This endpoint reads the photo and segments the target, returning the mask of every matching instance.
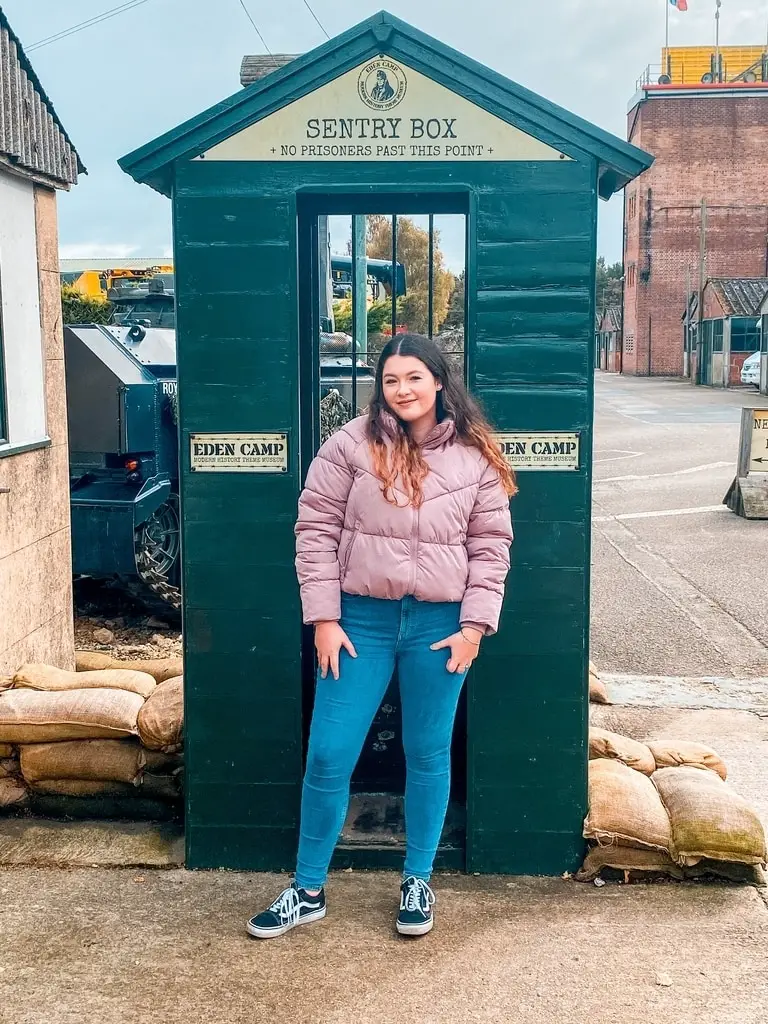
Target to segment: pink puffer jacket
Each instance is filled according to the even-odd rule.
[[[512,531],[508,498],[498,475],[478,450],[456,441],[453,420],[443,420],[424,441],[421,449],[430,471],[423,485],[424,501],[420,508],[392,506],[383,496],[379,479],[375,476],[366,431],[367,417],[359,417],[346,424],[324,443],[312,463],[299,502],[296,563],[305,623],[340,619],[340,593],[399,600],[408,595],[430,602],[461,602],[461,622],[480,625],[490,634],[497,630],[509,560]],[[405,494],[398,492],[399,500],[405,505]]]

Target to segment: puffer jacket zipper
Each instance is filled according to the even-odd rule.
[[[411,534],[410,556],[411,558],[411,570],[408,591],[410,595],[414,594],[416,587],[418,564],[419,529],[420,523],[420,505],[413,509],[413,518]]]

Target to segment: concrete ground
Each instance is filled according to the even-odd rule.
[[[735,472],[742,407],[768,407],[768,400],[753,390],[717,391],[672,381],[623,377],[598,372],[596,376],[593,512],[592,656],[601,671],[676,676],[768,676],[768,522],[743,520],[727,510],[721,503]]]
[[[267,944],[246,938],[243,922],[288,882],[285,876],[179,871],[180,837],[174,826],[8,821],[0,824],[0,1024],[126,1024],[177,1020],[190,1024],[401,1024],[487,1024],[764,1024],[768,1019],[768,890],[719,882],[584,885],[567,879],[437,876],[438,914],[434,933],[421,940],[401,940],[394,932],[398,879],[390,873],[334,873],[329,886],[329,917]],[[768,523],[748,523],[719,508],[735,467],[741,406],[761,403],[753,393],[716,393],[662,381],[642,381],[597,375],[592,654],[604,674],[613,705],[591,708],[592,722],[638,738],[696,738],[714,747],[727,760],[730,781],[768,824],[768,600]]]

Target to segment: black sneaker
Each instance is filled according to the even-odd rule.
[[[284,890],[267,910],[249,920],[246,926],[247,932],[252,936],[260,938],[268,938],[280,936],[297,926],[319,920],[326,916],[326,902],[324,888],[315,896],[310,895],[303,889],[294,884]]]
[[[427,882],[417,877],[410,877],[402,882],[400,908],[396,923],[397,931],[402,935],[418,936],[426,934],[434,927],[434,916],[432,907],[435,902],[435,896]]]

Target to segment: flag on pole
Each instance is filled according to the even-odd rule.
[[[688,5],[687,0],[670,0],[671,5],[676,7],[679,11],[684,12],[688,10]]]

